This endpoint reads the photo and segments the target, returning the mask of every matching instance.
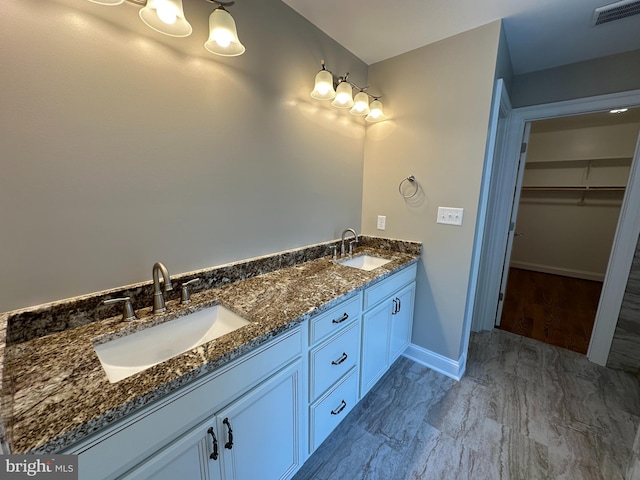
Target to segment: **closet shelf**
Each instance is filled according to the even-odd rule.
[[[595,164],[599,166],[614,164],[632,164],[632,157],[624,156],[610,156],[612,157],[602,158],[580,159],[577,158],[573,159],[539,160],[526,159],[525,168],[545,168],[556,167],[560,168],[565,167],[575,167],[586,166],[589,164]]]
[[[522,186],[522,191],[574,191],[578,192],[595,191],[624,191],[626,186],[592,186],[584,185],[582,186]]]

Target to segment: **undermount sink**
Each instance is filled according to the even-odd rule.
[[[342,265],[363,270],[368,271],[372,270],[386,264],[390,262],[391,260],[379,257],[372,256],[364,254],[365,255],[360,255],[351,257],[343,260],[339,260],[338,263]]]
[[[110,382],[114,383],[231,332],[246,325],[251,323],[219,304],[196,312],[99,345],[95,345],[94,348]]]

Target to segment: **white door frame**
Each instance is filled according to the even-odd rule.
[[[494,270],[496,264],[489,255],[485,254],[496,242],[496,229],[492,228],[494,220],[492,213],[495,207],[496,203],[500,201],[499,192],[495,185],[491,184],[492,179],[502,176],[498,173],[503,163],[504,146],[512,108],[509,98],[502,79],[497,79],[495,83],[489,125],[481,192],[479,204],[484,207],[478,209],[477,229],[475,238],[472,271],[477,273],[472,276],[469,287],[469,292],[473,292],[474,302],[467,302],[467,310],[473,310],[471,330],[476,331],[493,329],[496,306],[499,285],[494,287],[494,282],[490,281],[496,277]],[[465,338],[463,343],[465,350],[469,338]]]
[[[640,167],[638,159],[638,148],[632,164],[629,179],[611,252],[587,357],[590,361],[602,365],[606,365],[633,257],[640,232],[640,217],[637,213],[640,209]],[[522,138],[526,123],[555,117],[584,114],[604,111],[625,106],[640,106],[640,90],[624,92],[527,107],[516,108],[512,112],[506,139],[505,154],[507,159],[519,159]],[[507,176],[495,180],[506,182],[505,190],[511,190],[510,196],[516,187],[516,178]],[[504,210],[510,209],[511,196],[503,198],[501,211],[495,214],[505,216]]]

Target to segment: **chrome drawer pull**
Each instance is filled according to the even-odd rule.
[[[338,365],[344,362],[348,357],[349,356],[345,353],[347,352],[343,352],[342,356],[338,359],[331,362],[332,365]]]
[[[333,318],[332,323],[337,324],[341,323],[347,320],[349,317],[348,313],[345,312],[342,317],[341,317],[338,319],[334,319]]]
[[[337,415],[341,413],[347,405],[345,401],[343,400],[342,399],[340,406],[336,409],[331,411],[332,416],[333,415]]]

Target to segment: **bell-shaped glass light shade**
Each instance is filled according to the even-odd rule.
[[[333,77],[331,73],[323,68],[323,69],[319,71],[315,78],[315,85],[313,90],[310,94],[312,98],[319,100],[329,100],[333,99],[336,95],[333,85]]]
[[[105,5],[113,6],[122,4],[125,0],[89,0],[90,2],[98,4]]]
[[[154,30],[169,36],[178,37],[184,37],[189,36],[192,32],[192,27],[185,18],[183,10],[182,0],[148,0],[146,6],[142,8],[139,12],[140,17],[145,24]]]
[[[348,82],[344,81],[338,84],[336,91],[336,95],[332,103],[333,107],[344,108],[349,108],[353,106],[354,102],[352,95],[352,87]]]
[[[234,19],[224,8],[218,6],[211,14],[209,18],[209,37],[207,41],[204,45],[205,49],[214,54],[225,56],[237,56],[241,55],[245,52],[245,48],[238,38],[236,26]]]
[[[364,119],[369,122],[376,122],[380,121],[384,119],[384,114],[382,104],[379,100],[375,99],[370,105],[370,110],[369,114]]]
[[[366,93],[361,91],[356,95],[354,100],[354,104],[350,111],[351,114],[361,116],[368,115],[370,112],[369,102],[369,98]]]

